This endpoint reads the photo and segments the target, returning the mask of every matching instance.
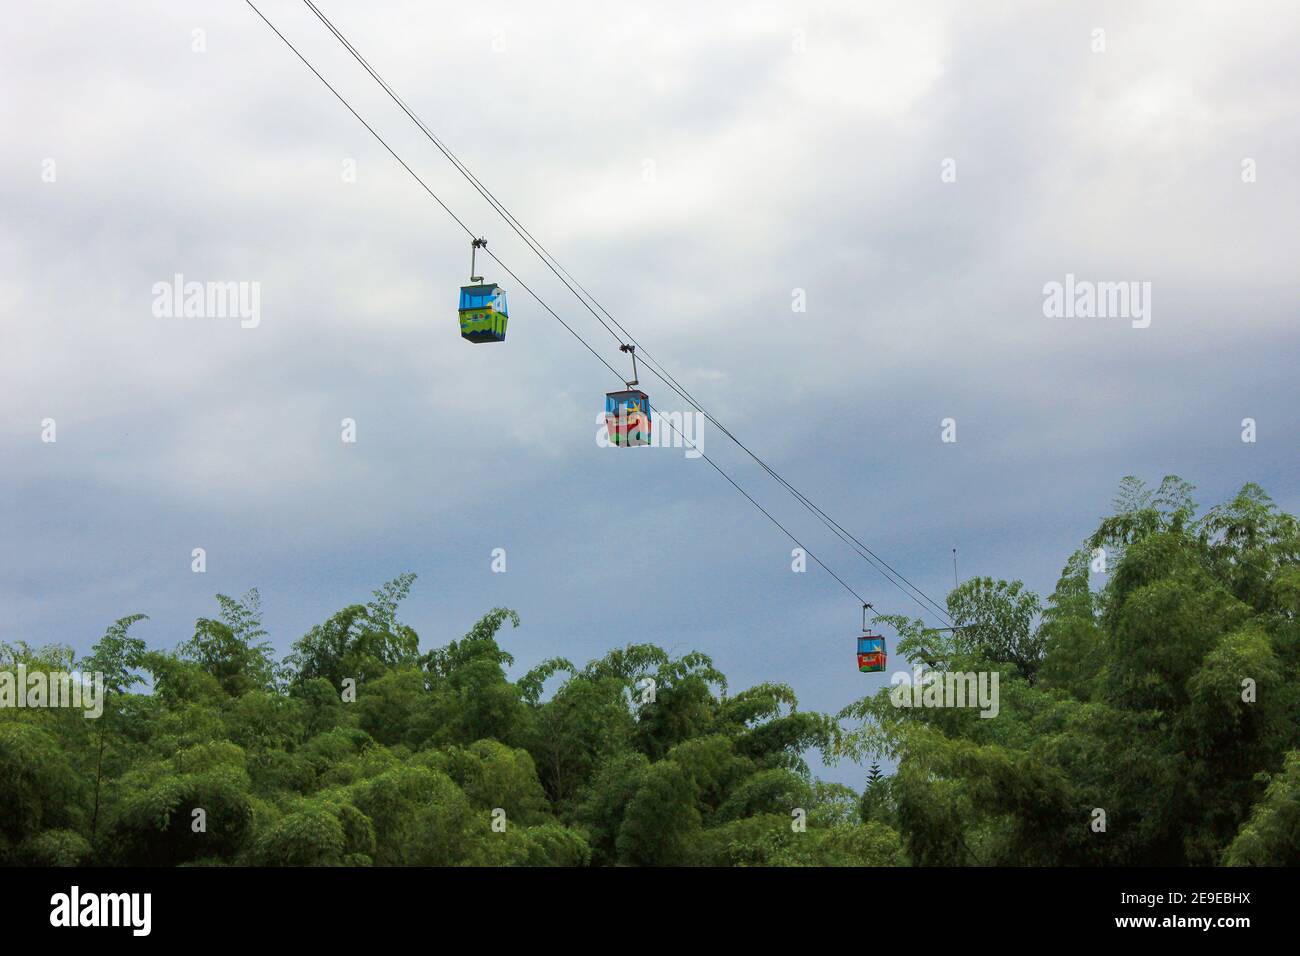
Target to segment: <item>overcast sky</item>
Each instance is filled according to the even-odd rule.
[[[447,144],[633,335],[737,436],[885,559],[941,601],[958,572],[1019,579],[1048,594],[1066,558],[1096,526],[1123,475],[1182,475],[1212,504],[1253,480],[1297,511],[1297,187],[1300,13],[1293,3],[502,3],[322,2],[324,11]],[[523,670],[555,654],[581,663],[631,641],[709,653],[739,688],[764,679],[790,682],[804,706],[833,712],[888,680],[855,672],[856,600],[820,569],[791,573],[791,542],[705,463],[673,448],[602,449],[596,439],[604,392],[621,383],[522,289],[484,265],[511,293],[508,342],[473,346],[458,337],[457,288],[470,273],[466,235],[243,2],[65,2],[31,6],[0,35],[0,396],[0,639],[89,647],[118,616],[148,613],[136,632],[153,646],[175,647],[222,594],[261,588],[267,625],[281,652],[318,621],[405,570],[420,575],[404,614],[427,648],[457,637],[493,605],[517,608],[524,626],[501,637]],[[610,362],[623,369],[617,346],[297,0],[254,1],[477,235]],[[882,612],[917,612],[708,424],[702,449]],[[1148,327],[1124,317],[1046,317],[1044,285],[1080,281],[1150,283]],[[258,283],[259,316],[158,317],[154,285],[184,281]],[[642,384],[665,412],[685,405],[643,369]],[[491,572],[492,549],[505,548],[507,573]],[[860,769],[840,766],[828,775],[859,784]],[[191,571],[193,548],[206,550],[206,573]],[[356,442],[341,441],[342,419],[356,421]]]

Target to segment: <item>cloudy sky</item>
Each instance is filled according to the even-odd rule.
[[[1291,3],[505,3],[323,2],[321,7],[427,123],[613,315],[729,429],[892,565],[940,600],[959,574],[1019,578],[1048,593],[1067,556],[1096,525],[1123,475],[1182,475],[1209,504],[1256,480],[1290,511],[1299,508],[1296,398],[1300,12]],[[458,338],[456,292],[469,273],[466,236],[244,2],[65,2],[33,6],[0,37],[0,318],[0,604],[0,639],[89,647],[117,616],[148,613],[137,632],[154,646],[176,646],[222,594],[261,589],[267,625],[282,652],[314,623],[405,570],[420,575],[404,614],[428,648],[459,636],[492,605],[517,608],[524,626],[502,637],[522,670],[555,654],[583,662],[634,640],[709,653],[739,688],[764,679],[790,682],[805,706],[834,711],[887,679],[855,672],[856,600],[820,569],[791,573],[791,542],[705,463],[673,448],[606,449],[596,443],[603,393],[620,382],[522,289],[512,285],[508,343],[474,346]],[[297,0],[254,1],[490,249],[618,369],[617,345]],[[708,424],[703,450],[882,612],[917,611]],[[1046,317],[1044,285],[1076,281],[1150,283],[1148,328],[1123,317]],[[259,316],[157,316],[154,285],[184,281],[258,283]],[[668,412],[685,404],[643,370],[653,403]],[[492,549],[506,549],[507,573],[491,572]],[[191,571],[193,548],[206,550],[206,573]],[[1242,442],[1242,419],[1256,420],[1257,441]],[[829,776],[856,783],[860,770],[839,766]],[[356,421],[356,442],[340,440],[344,418]]]

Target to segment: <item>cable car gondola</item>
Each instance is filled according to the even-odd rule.
[[[506,292],[494,283],[484,283],[483,277],[474,275],[476,249],[487,245],[485,238],[472,239],[471,248],[471,284],[460,288],[459,319],[462,338],[474,343],[501,342],[505,341],[508,316]]]
[[[476,249],[487,245],[486,240],[476,237],[472,241],[470,285],[461,287],[459,311],[462,336],[472,342],[504,341],[508,316],[504,290],[474,275]],[[615,445],[651,444],[651,407],[646,394],[635,389],[636,366],[633,354],[633,378],[626,391],[606,393],[606,420],[610,437]],[[402,100],[323,14],[313,6],[313,11],[371,76],[433,142],[442,147],[433,132],[406,107]],[[885,638],[870,632],[866,625],[865,612],[869,605],[864,605],[863,634],[859,637],[858,652],[859,669],[864,672],[883,671],[886,663]],[[843,537],[866,549],[823,512],[785,481],[714,419],[700,409],[701,413],[716,425],[794,495],[804,507],[818,515]],[[449,215],[465,228],[455,214],[365,120],[326,82],[327,86],[366,128]],[[800,541],[715,464],[714,468],[798,545]],[[317,70],[255,5],[254,11],[310,70]],[[573,280],[544,248],[534,242],[533,247],[559,279],[561,273]],[[890,581],[901,588],[904,584],[942,614],[943,610],[899,573]],[[468,168],[456,161],[457,170],[487,198],[491,196]],[[532,236],[498,202],[493,208],[522,235]],[[819,564],[859,601],[861,596],[837,574],[819,560]],[[564,325],[564,320],[534,294],[540,304]],[[658,374],[666,381],[676,381],[661,368]],[[584,346],[591,347],[577,332],[569,328]],[[633,345],[621,346],[623,351],[633,353]],[[601,307],[601,311],[617,324],[617,320]],[[866,552],[860,555],[870,563]],[[934,630],[956,630],[960,627]]]
[[[885,638],[880,635],[873,634],[867,626],[866,613],[871,604],[863,604],[863,634],[858,637],[857,644],[857,658],[858,670],[863,673],[883,672],[887,665],[887,656]]]
[[[626,447],[650,444],[652,424],[650,403],[646,393],[638,389],[635,354],[635,345],[621,345],[619,350],[631,354],[633,365],[633,378],[626,382],[626,390],[607,393],[605,410],[606,428],[611,445]]]

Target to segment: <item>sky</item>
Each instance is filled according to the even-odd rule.
[[[1020,579],[1043,595],[1107,510],[1122,477],[1183,476],[1208,506],[1257,481],[1288,511],[1298,511],[1296,402],[1300,8],[1288,3],[510,3],[321,2],[323,11],[477,177],[704,407],[799,490],[940,603],[957,575]],[[468,236],[245,4],[63,2],[31,7],[0,36],[0,408],[0,640],[89,648],[119,616],[147,613],[134,632],[154,647],[174,648],[217,606],[213,596],[260,589],[266,626],[281,653],[315,624],[406,570],[419,575],[402,614],[427,649],[457,638],[494,605],[517,609],[523,626],[499,636],[516,661],[511,677],[554,655],[582,664],[633,641],[708,653],[737,690],[761,681],[789,682],[804,707],[832,713],[889,681],[854,667],[861,602],[814,563],[794,573],[791,541],[704,460],[679,447],[613,449],[598,442],[604,395],[631,373],[617,344],[298,0],[254,1],[472,232],[619,373],[614,373],[490,260],[477,271],[509,290],[511,317],[505,344],[474,345],[459,339],[455,302],[469,275]],[[921,613],[708,423],[701,450],[881,613]],[[1138,284],[1146,315],[1050,315],[1045,288],[1069,282]],[[160,290],[182,282],[239,283],[258,307],[168,315]],[[641,384],[662,414],[688,407],[641,365]],[[863,767],[814,763],[820,776],[860,786]]]

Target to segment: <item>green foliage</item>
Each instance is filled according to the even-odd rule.
[[[418,636],[412,628],[396,621],[397,607],[408,594],[416,575],[406,573],[384,584],[366,605],[352,605],[336,613],[326,622],[313,628],[296,643],[287,661],[296,685],[323,678],[340,691],[346,678],[359,682],[376,679],[390,670],[414,665],[418,657]]]
[[[19,847],[15,855],[17,864],[27,866],[50,867],[73,867],[87,865],[91,860],[93,853],[91,845],[81,834],[71,830],[45,830],[26,839]]]
[[[897,707],[889,686],[848,706],[836,718],[802,709],[788,684],[767,681],[730,695],[725,677],[708,656],[631,643],[581,667],[557,656],[512,680],[507,635],[521,620],[506,607],[490,610],[462,637],[421,653],[419,635],[398,617],[415,577],[402,574],[308,630],[277,663],[261,621],[260,596],[218,597],[218,616],[198,619],[192,637],[173,650],[150,649],[133,632],[143,615],[119,618],[80,662],[69,648],[0,644],[0,667],[103,672],[107,699],[98,720],[68,709],[0,709],[0,865],[530,866],[1296,865],[1300,854],[1300,526],[1253,485],[1199,517],[1189,484],[1169,477],[1156,490],[1125,478],[1112,513],[1067,559],[1053,593],[1044,600],[1017,582],[978,577],[947,597],[956,630],[935,631],[902,616],[876,618],[896,632],[895,659],[930,669],[998,676],[997,716],[967,707]],[[870,760],[861,791],[813,779],[806,756],[815,750],[828,759]],[[1105,810],[1106,830],[1093,830],[1094,811]]]
[[[131,865],[175,865],[204,858],[233,856],[242,848],[250,832],[252,810],[244,750],[226,741],[194,746],[165,759],[150,761],[127,772],[116,785],[102,850],[109,861]]]
[[[257,864],[267,866],[336,866],[345,864],[347,837],[343,823],[338,814],[328,807],[316,805],[292,812],[279,820],[258,838],[254,858]]]
[[[531,827],[524,831],[527,842],[527,853],[519,863],[526,866],[579,867],[589,865],[591,858],[591,850],[583,836],[572,829],[553,822],[549,822],[538,826]]]
[[[970,709],[896,707],[888,689],[845,708],[840,717],[857,723],[838,742],[843,755],[889,754],[899,760],[894,776],[870,783],[860,805],[861,818],[895,825],[911,863],[923,865],[1176,865],[1295,860],[1295,765],[1283,759],[1300,744],[1300,632],[1296,589],[1300,536],[1294,517],[1280,513],[1256,485],[1198,518],[1190,485],[1170,476],[1154,491],[1131,477],[1122,483],[1115,511],[1069,559],[1045,607],[1018,582],[969,581],[949,595],[949,609],[961,629],[954,633],[926,631],[921,622],[885,617],[899,632],[899,652],[937,670],[998,673],[1001,705],[995,719],[983,719]],[[1105,831],[1092,828],[1096,809],[1106,813]],[[1093,554],[1105,559],[1105,574],[1091,568]]]
[[[672,760],[665,760],[653,764],[647,769],[626,808],[616,841],[618,861],[626,865],[681,865],[689,862],[693,850],[692,839],[701,826],[701,818],[697,802],[698,789],[689,774]]]
[[[545,822],[549,816],[549,804],[538,779],[532,757],[526,750],[510,748],[495,740],[481,739],[466,747],[452,745],[429,755],[427,763],[447,774],[456,784],[474,806],[490,811],[498,807],[508,808],[510,819],[525,825]]]
[[[1264,796],[1226,851],[1223,862],[1231,866],[1300,866],[1300,751],[1291,751],[1286,756],[1283,771],[1270,782]]]
[[[599,865],[612,865],[618,861],[617,839],[629,804],[638,791],[650,768],[650,761],[641,752],[623,751],[609,757],[598,766],[591,781],[583,790],[583,797],[574,814],[575,821],[588,835],[593,862]]]
[[[0,832],[7,846],[15,846],[45,830],[57,830],[72,827],[81,822],[84,814],[85,787],[73,768],[72,760],[55,735],[35,724],[24,721],[0,721],[0,818]]]
[[[82,669],[91,673],[99,672],[103,674],[106,691],[111,694],[120,694],[143,681],[135,672],[142,664],[146,650],[145,641],[129,634],[130,627],[139,621],[148,619],[146,615],[137,614],[121,618],[108,628],[103,638],[92,647],[91,654],[81,662]]]
[[[183,659],[195,662],[202,671],[216,679],[223,691],[230,696],[238,696],[254,689],[268,689],[274,686],[276,671],[272,648],[261,625],[260,597],[256,589],[252,589],[239,601],[221,594],[216,596],[221,610],[219,619],[200,618],[196,623],[193,637],[180,646],[179,654]]]
[[[535,704],[533,730],[528,746],[536,759],[540,777],[551,800],[559,807],[568,807],[585,781],[591,780],[596,767],[605,759],[629,748],[636,728],[636,719],[625,698],[625,684],[616,677],[604,677],[596,679],[569,679],[549,701]]]
[[[1032,684],[1042,663],[1046,636],[1034,626],[1041,613],[1041,605],[1037,595],[1024,590],[1021,582],[994,581],[990,578],[975,578],[957,587],[948,597],[949,614],[955,626],[961,628],[955,636],[955,646],[959,652],[1001,664],[1011,664]]]
[[[877,823],[854,825],[843,824],[822,828],[810,827],[804,832],[793,830],[791,818],[778,814],[765,814],[732,821],[702,834],[697,851],[697,864],[716,866],[812,866],[841,867],[894,866],[904,864],[898,833],[887,826]]]

